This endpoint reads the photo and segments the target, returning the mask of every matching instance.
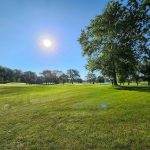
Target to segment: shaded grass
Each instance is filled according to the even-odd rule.
[[[115,89],[122,90],[136,91],[145,92],[150,92],[150,86],[116,86]]]
[[[149,125],[150,121],[150,93],[143,88],[141,93],[140,90],[129,90],[118,87],[122,90],[115,89],[108,85],[80,85],[82,86],[74,85],[33,86],[25,85],[6,85],[4,86],[0,86],[0,149],[8,149],[15,150],[17,149],[24,150],[36,149],[34,150],[42,149],[46,150],[51,149],[66,149],[70,150],[105,149],[111,150],[112,149],[149,149],[150,147]],[[107,109],[101,108],[101,105],[107,105]]]

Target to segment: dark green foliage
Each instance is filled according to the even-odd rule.
[[[82,30],[79,40],[83,51],[83,55],[88,55],[87,65],[87,69],[92,71],[96,70],[101,71],[102,74],[112,79],[114,84],[117,85],[117,80],[120,82],[124,82],[129,79],[131,75],[135,75],[137,71],[138,65],[144,60],[150,59],[149,41],[150,37],[150,19],[149,12],[150,8],[148,2],[144,0],[138,0],[136,1],[132,0],[128,0],[127,5],[122,1],[110,1],[102,14],[95,17],[91,22],[89,26]]]

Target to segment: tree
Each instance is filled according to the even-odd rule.
[[[13,77],[15,82],[20,82],[22,78],[23,74],[24,73],[20,70],[16,69],[14,70],[13,71]]]
[[[127,78],[125,75],[122,74],[118,76],[118,81],[120,84],[120,86],[122,82],[123,84],[123,86]]]
[[[81,83],[83,82],[82,78],[80,77],[79,76],[76,80],[76,82]]]
[[[43,84],[44,82],[44,77],[42,76],[38,76],[36,80],[36,84]]]
[[[119,44],[118,43],[118,39],[115,37],[116,35],[118,24],[121,23],[117,21],[121,19],[120,15],[124,12],[121,8],[118,2],[110,2],[107,6],[103,14],[95,17],[95,19],[91,21],[91,23],[86,29],[82,31],[79,41],[82,47],[83,51],[83,55],[88,55],[88,63],[87,68],[90,70],[101,70],[102,74],[103,74],[110,77],[114,79],[114,84],[117,85],[117,60],[118,48]]]
[[[52,72],[49,70],[44,70],[41,74],[43,75],[46,85],[52,83],[53,77]]]
[[[21,81],[21,78],[23,73],[19,70],[16,69],[14,70],[11,69],[6,67],[0,66],[0,81],[1,83],[16,82]]]
[[[67,71],[67,75],[71,82],[73,84],[76,79],[80,77],[79,73],[80,72],[74,69],[70,69],[68,70]]]
[[[13,81],[13,70],[9,68],[0,66],[0,79],[2,83],[14,82]]]
[[[105,82],[105,78],[102,76],[98,76],[97,78],[97,82],[100,83],[104,83]]]
[[[3,66],[0,66],[0,83],[4,83],[4,79],[5,69]]]
[[[59,83],[59,79],[57,75],[58,71],[44,70],[41,74],[43,75],[46,85],[49,84],[53,84],[51,83],[58,84]],[[59,72],[60,72],[60,71],[59,70]]]
[[[126,6],[122,1],[110,1],[107,6],[102,15],[96,16],[91,22],[89,26],[82,30],[79,40],[83,51],[83,56],[87,54],[88,58],[87,69],[92,70],[90,71],[96,70],[100,70],[102,74],[108,77],[113,79],[114,85],[117,85],[117,78],[122,78],[126,79],[129,76],[136,72],[136,67],[142,59],[149,59],[148,38],[149,32],[150,18],[148,14],[148,10],[146,1],[142,0],[135,1],[129,0]]]
[[[126,35],[130,36],[130,39],[132,39],[132,48],[134,51],[139,62],[150,59],[150,52],[149,48],[150,44],[149,42],[150,38],[150,2],[147,1],[149,0],[128,0],[127,6],[126,7],[128,11],[126,18],[126,20],[128,27],[125,31],[129,33]]]
[[[148,81],[148,85],[150,86],[150,61],[145,61],[141,64],[140,69],[140,71],[143,75],[143,80]]]
[[[25,83],[31,84],[35,84],[36,82],[37,76],[35,72],[29,71],[27,71],[23,73],[23,78]]]
[[[91,72],[89,72],[86,77],[87,78],[87,82],[88,80],[89,82],[94,84],[96,81],[96,75]]]
[[[55,83],[57,84],[61,82],[60,79],[60,75],[61,77],[64,73],[63,72],[58,70],[55,70],[51,72],[53,73],[55,77],[54,82]]]
[[[68,76],[67,75],[63,73],[63,74],[59,76],[60,83],[61,83],[65,84],[68,80]]]

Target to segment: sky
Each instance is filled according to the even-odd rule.
[[[86,58],[82,56],[82,50],[80,45],[77,40],[79,37],[82,29],[84,29],[96,15],[100,14],[104,9],[108,0],[0,0],[0,65],[8,67],[14,69],[21,69],[22,71],[26,71],[30,70],[39,73],[46,69],[53,70],[61,70],[66,73],[67,69],[77,69],[80,73],[82,78],[84,78],[87,72],[85,68]],[[51,50],[47,52],[41,47],[40,43],[45,37],[50,39],[54,46]]]

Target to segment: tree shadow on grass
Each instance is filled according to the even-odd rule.
[[[146,92],[150,92],[150,86],[116,86],[115,89],[120,90],[124,90],[133,91]]]

